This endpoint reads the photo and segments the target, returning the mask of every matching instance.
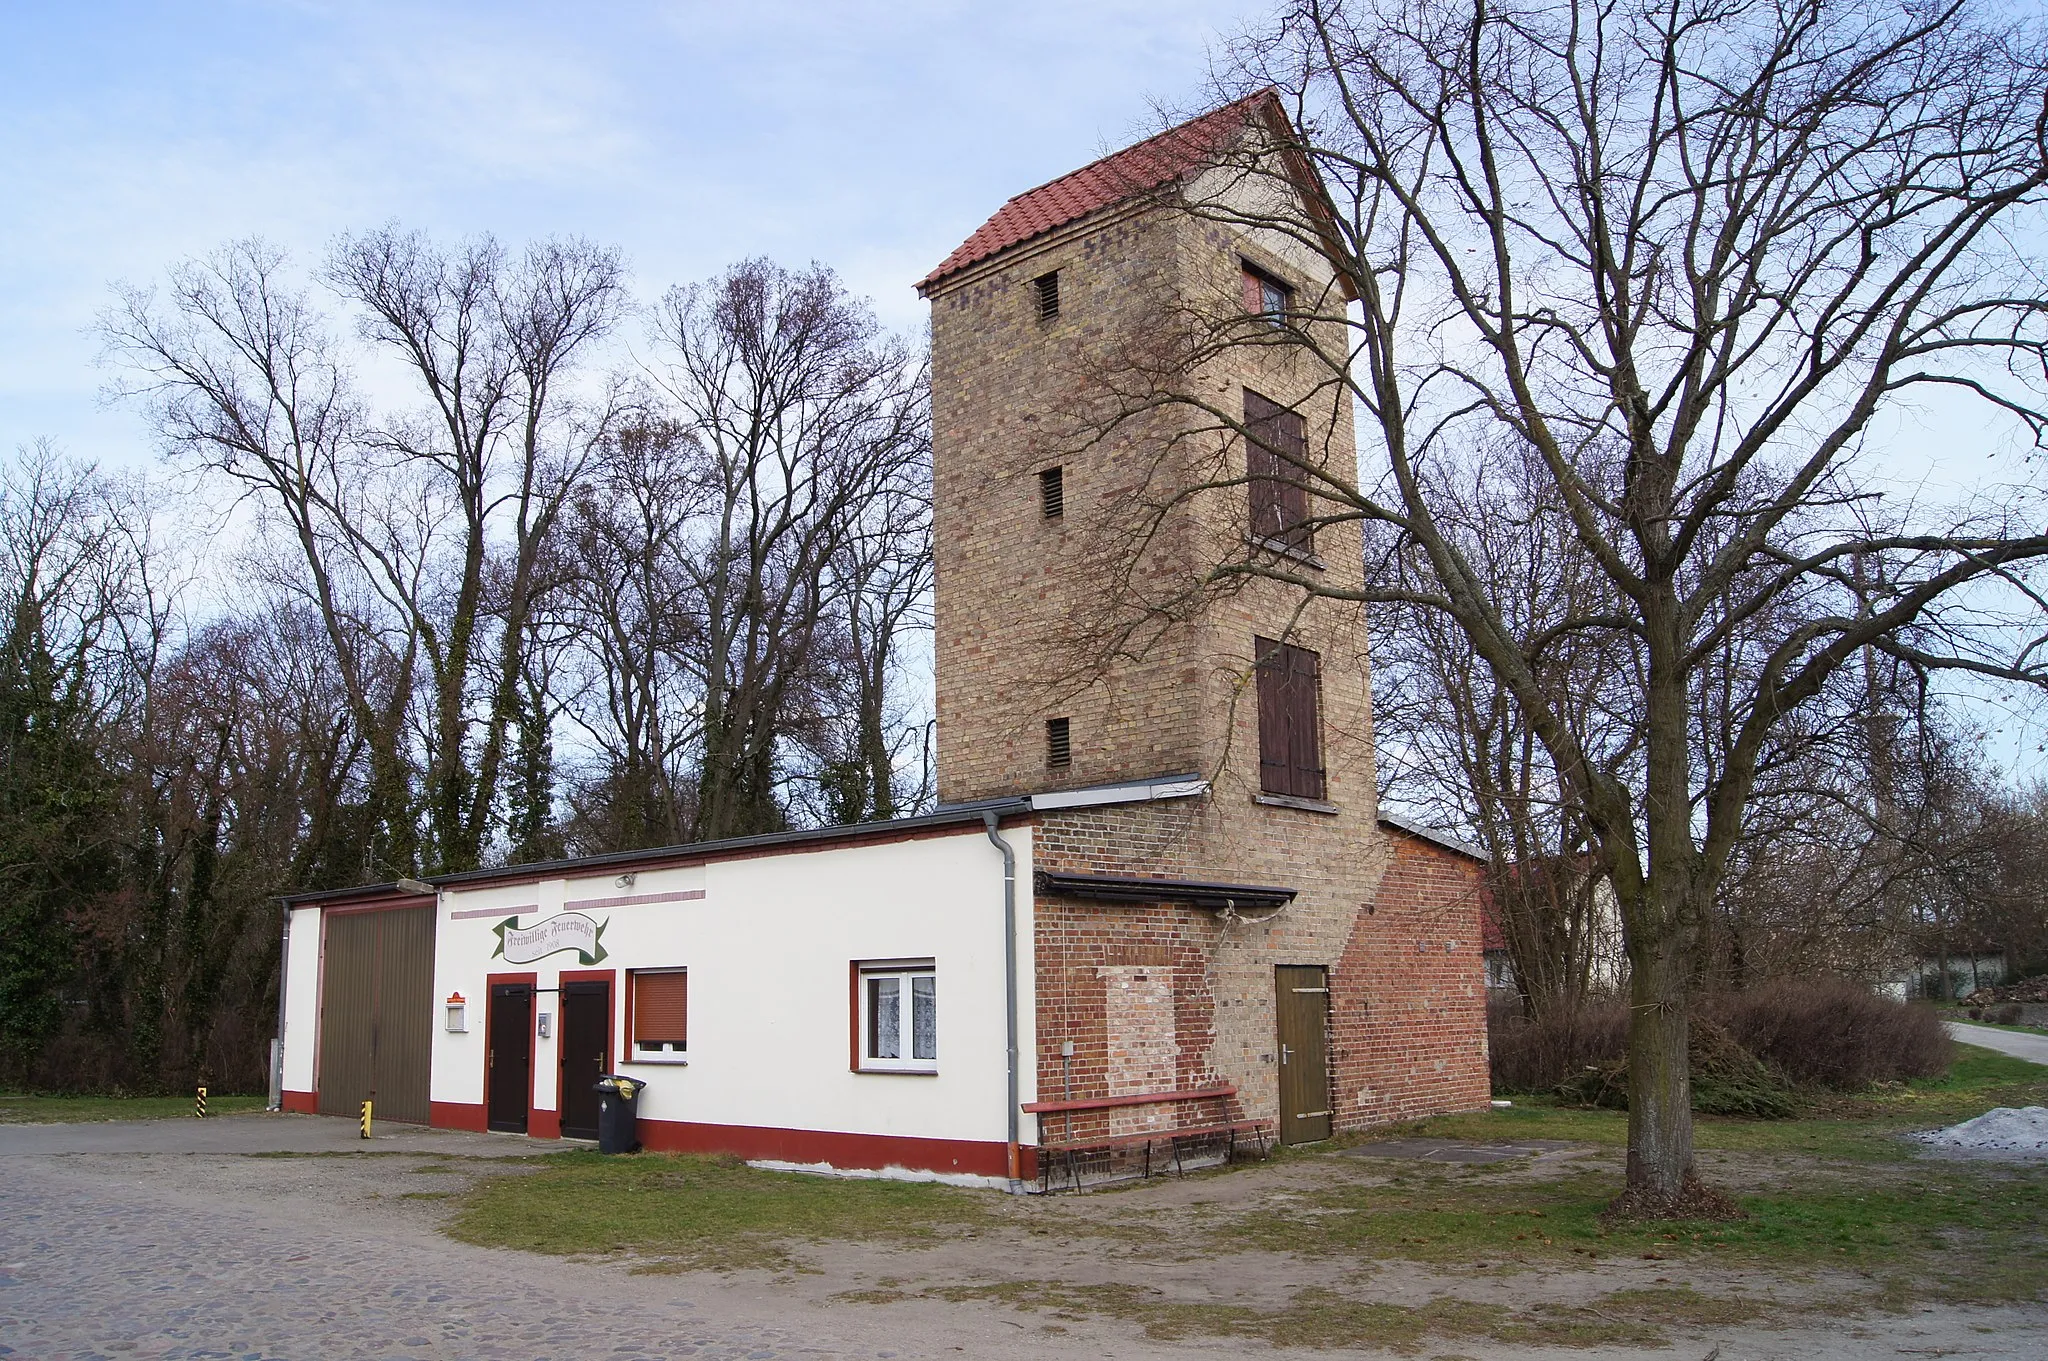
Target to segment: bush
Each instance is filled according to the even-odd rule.
[[[1787,1118],[1795,1113],[1793,1094],[1783,1076],[1742,1047],[1722,1027],[1703,1017],[1696,1017],[1690,1029],[1689,1058],[1693,1110],[1705,1114],[1772,1119]],[[1625,1057],[1585,1069],[1557,1086],[1558,1095],[1582,1105],[1624,1109],[1628,1107],[1628,1065]]]
[[[1877,1081],[1936,1076],[1947,1070],[1953,1047],[1933,1010],[1891,1000],[1841,980],[1796,980],[1701,999],[1694,1016],[1692,1060],[1695,1109],[1705,1113],[1780,1116],[1789,1112],[1793,1088],[1859,1089]],[[1581,1104],[1625,1107],[1628,1009],[1619,1001],[1591,1005],[1578,1013],[1530,1021],[1515,1001],[1495,1002],[1488,1007],[1492,1086],[1499,1093],[1555,1092]]]
[[[1698,1014],[1724,1027],[1737,1043],[1781,1072],[1797,1086],[1855,1091],[1877,1081],[1939,1076],[1953,1059],[1953,1045],[1933,1010],[1892,1000],[1848,981],[1825,980],[1788,980],[1740,993],[1705,998]]]
[[[1628,1013],[1625,1005],[1615,1001],[1591,1005],[1574,1014],[1562,1014],[1534,1022],[1525,1017],[1518,1001],[1492,1001],[1489,1005],[1489,1045],[1492,1086],[1497,1093],[1528,1093],[1549,1091],[1589,1069],[1620,1060],[1626,1052]]]

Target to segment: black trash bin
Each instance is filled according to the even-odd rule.
[[[598,1128],[598,1151],[603,1154],[624,1154],[636,1151],[639,1147],[637,1136],[637,1097],[647,1084],[635,1079],[619,1075],[606,1074],[594,1085],[599,1097]]]

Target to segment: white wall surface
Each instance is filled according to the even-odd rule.
[[[307,1092],[314,1089],[322,935],[320,910],[314,906],[292,909],[286,965],[286,1003],[284,1021],[284,1062],[283,1085],[287,1091]]]
[[[827,849],[786,851],[672,870],[646,871],[622,886],[616,869],[583,877],[445,891],[439,896],[435,999],[460,991],[468,1003],[468,1033],[447,1033],[437,1010],[432,1071],[432,1100],[482,1105],[490,974],[538,973],[536,1010],[552,1017],[551,1038],[535,1041],[534,1108],[558,1110],[559,975],[587,967],[571,952],[520,965],[493,958],[497,924],[516,914],[521,929],[570,909],[605,923],[601,969],[614,969],[613,1068],[649,1082],[639,1114],[645,1119],[998,1142],[1006,1137],[1002,859],[978,824],[923,839],[861,842]],[[928,957],[937,961],[939,1072],[934,1076],[849,1071],[849,967],[852,961]],[[677,967],[688,968],[688,1065],[635,1061],[624,1053],[625,970]],[[1035,1100],[1030,829],[1013,827],[1002,834],[1018,852],[1020,1101]],[[694,892],[699,900],[578,907],[576,902]]]

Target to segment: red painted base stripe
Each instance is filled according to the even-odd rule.
[[[826,1164],[847,1170],[880,1170],[890,1167],[1001,1178],[1007,1176],[1007,1148],[1004,1143],[652,1120],[640,1120],[637,1127],[643,1147],[658,1152],[724,1153],[750,1160],[770,1160],[804,1164]],[[1025,1177],[1035,1177],[1035,1149],[1021,1149]]]
[[[559,1115],[558,1111],[535,1108],[529,1112],[529,1133],[531,1137],[552,1139],[561,1138]]]
[[[488,1127],[486,1108],[481,1104],[434,1101],[430,1103],[430,1122],[431,1127],[480,1132],[486,1132]]]
[[[317,1114],[317,1094],[313,1092],[284,1090],[281,1095],[281,1109],[288,1113]]]

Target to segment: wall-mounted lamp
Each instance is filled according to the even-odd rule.
[[[438,892],[434,886],[426,882],[415,878],[405,877],[395,881],[394,888],[403,893],[427,896],[433,896]]]
[[[457,991],[448,997],[445,1004],[445,1030],[450,1033],[466,1033],[466,999]]]
[[[550,1037],[551,1017],[548,1012],[539,1012],[537,1019],[537,1033],[539,1038],[546,1039]]]
[[[615,879],[615,885],[622,888],[630,888],[637,882],[637,872],[628,872],[620,875]]]

